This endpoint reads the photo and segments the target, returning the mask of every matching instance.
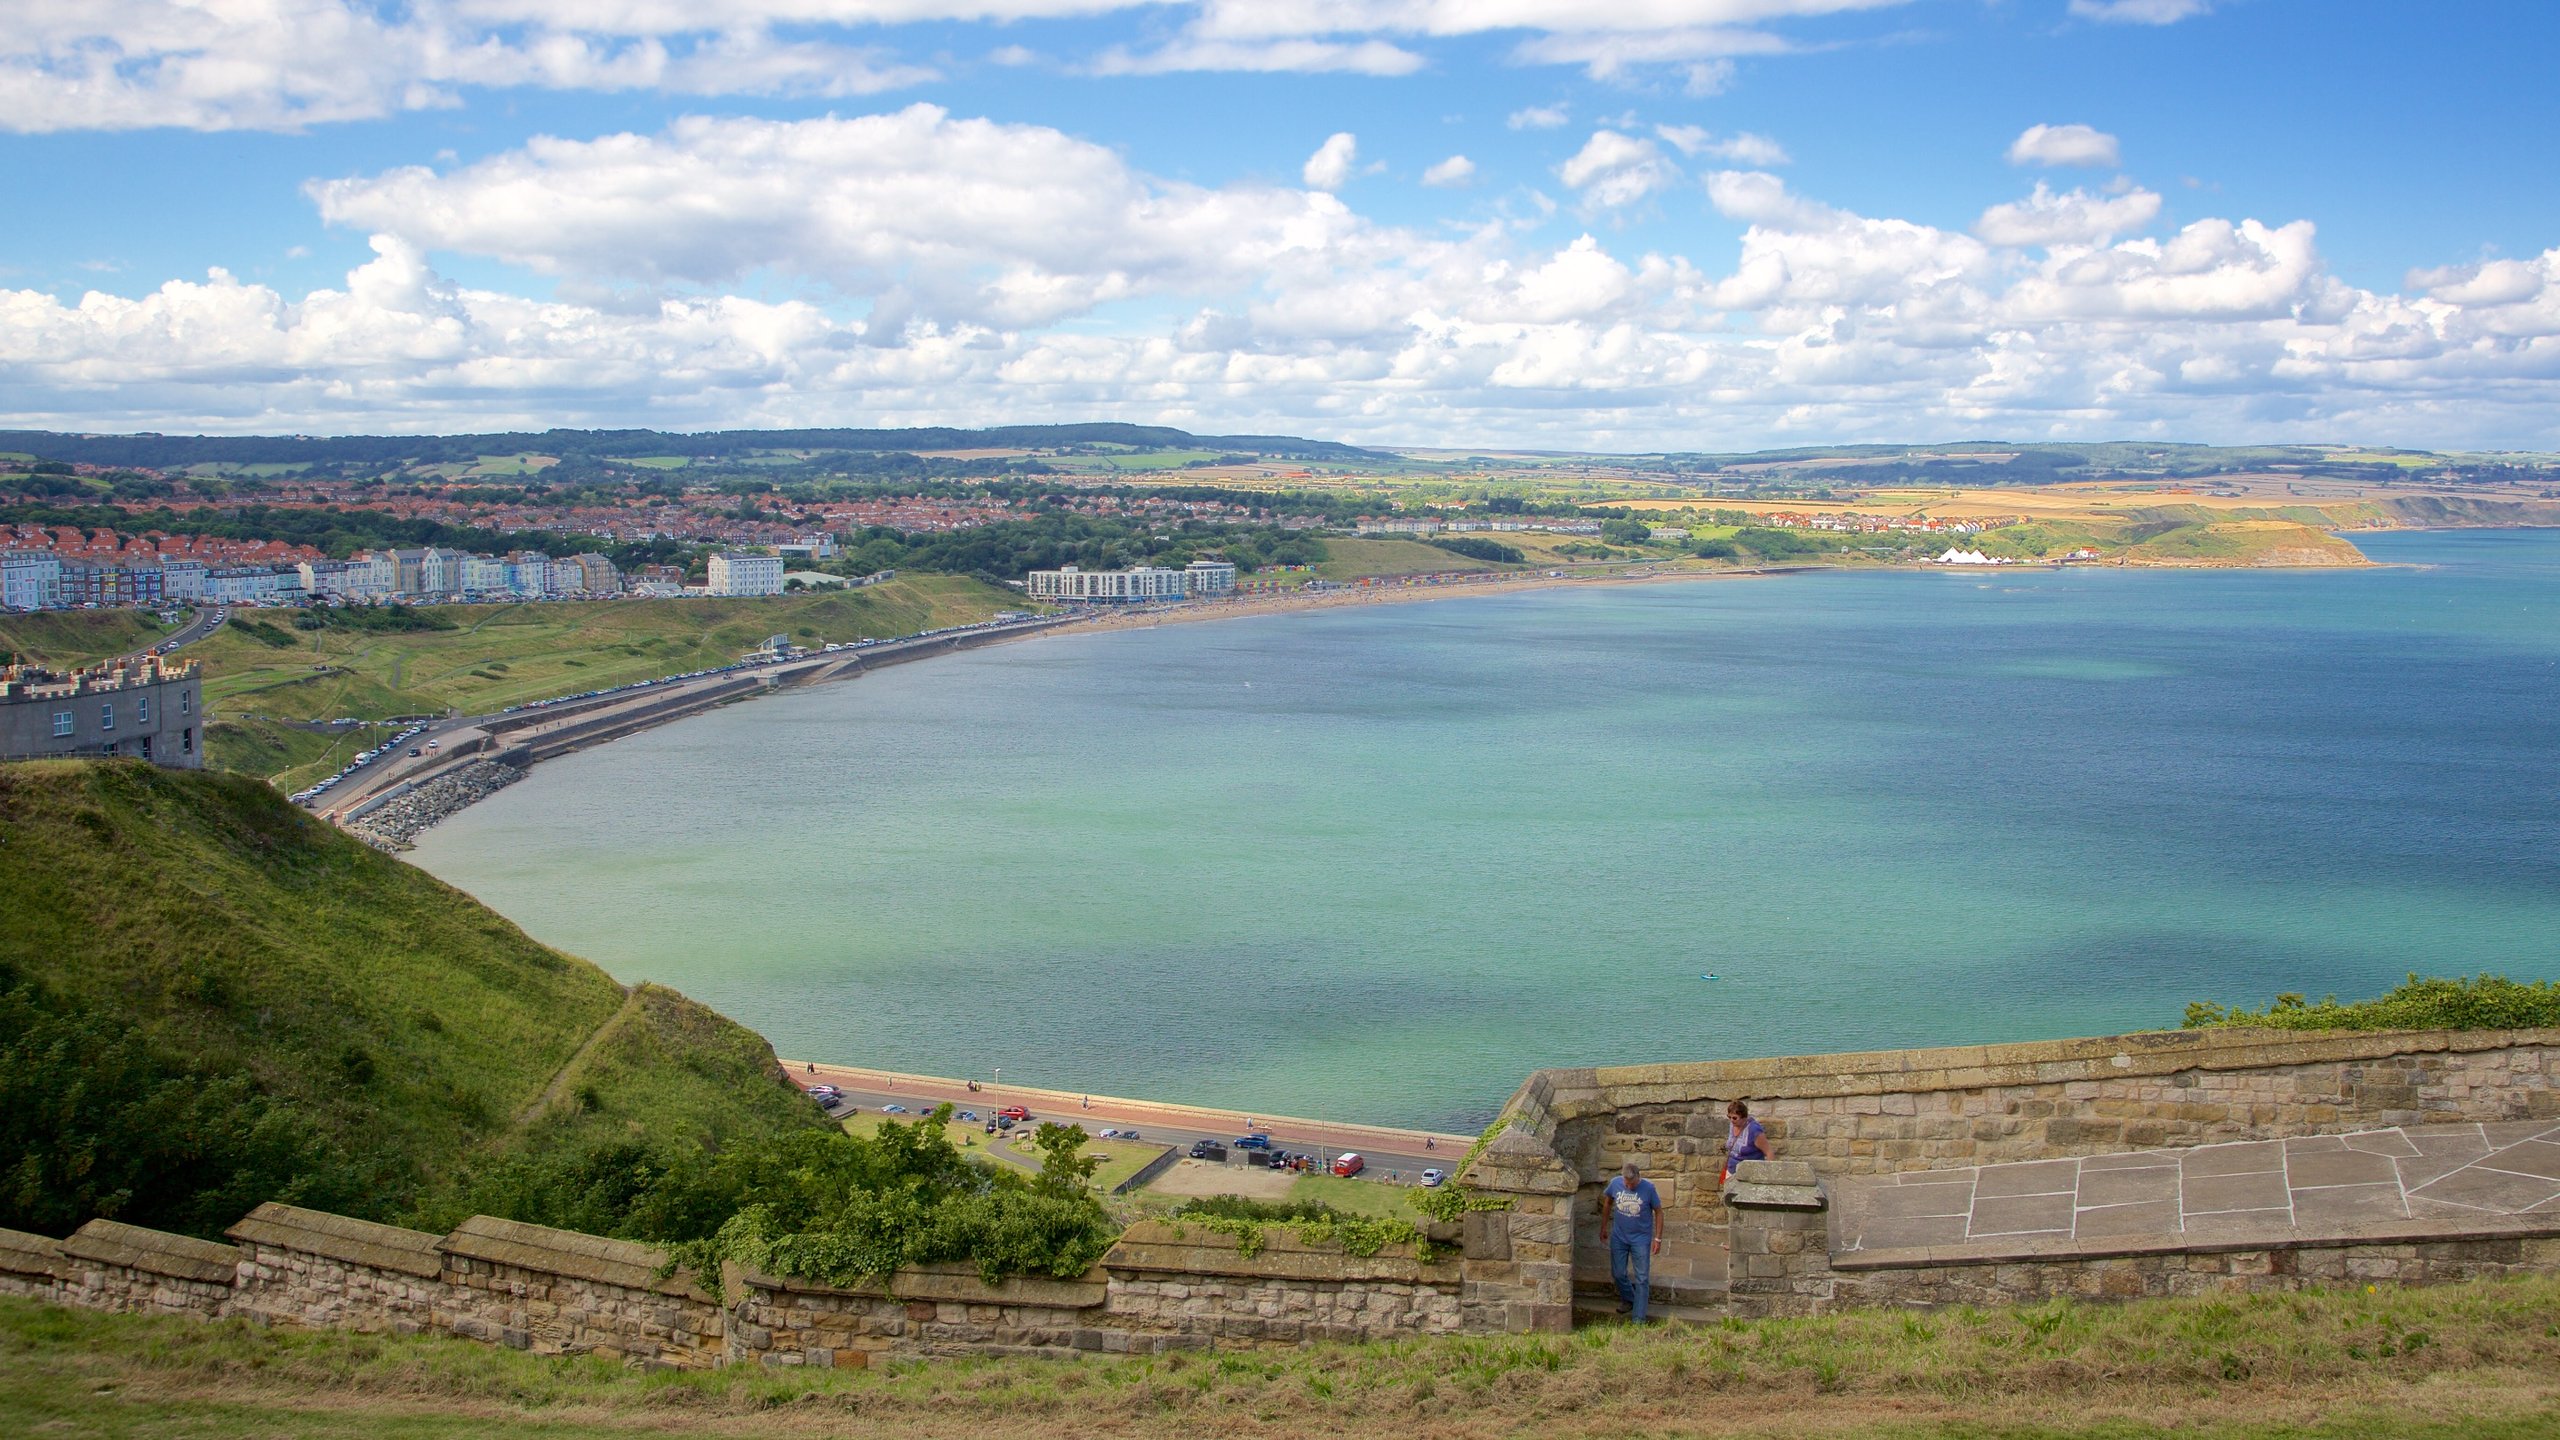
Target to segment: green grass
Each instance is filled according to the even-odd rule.
[[[427,607],[426,612],[455,622],[452,630],[373,633],[333,628],[308,632],[278,620],[290,644],[280,648],[230,626],[187,653],[205,660],[207,704],[226,719],[246,713],[285,719],[374,718],[458,710],[476,712],[734,661],[776,632],[791,633],[807,644],[890,637],[986,617],[1019,601],[1013,594],[963,577],[919,576],[852,591],[741,600],[703,598]]]
[[[1568,1336],[1467,1337],[1170,1356],[908,1361],[874,1370],[740,1370],[645,1374],[593,1357],[537,1357],[447,1337],[394,1337],[88,1313],[0,1299],[0,1433],[74,1437],[315,1437],[894,1436],[930,1440],[1076,1435],[1421,1437],[1836,1436],[1897,1440],[2151,1440],[2345,1440],[2349,1437],[2514,1440],[2560,1432],[2560,1279],[2538,1278],[2431,1288],[1919,1313],[1879,1312],[1702,1327],[1596,1327]]]
[[[1362,539],[1330,538],[1324,541],[1328,559],[1315,570],[1320,578],[1341,581],[1370,577],[1389,578],[1407,575],[1513,569],[1519,568],[1474,559],[1414,541],[1397,538]],[[1490,536],[1507,544],[1511,543],[1506,537]]]
[[[42,664],[61,666],[84,664],[145,648],[178,627],[162,625],[152,611],[120,609],[0,615],[0,650]]]
[[[25,762],[0,769],[0,970],[34,986],[44,1010],[107,1027],[203,1085],[230,1076],[277,1109],[291,1128],[335,1146],[366,1181],[361,1194],[315,1197],[378,1219],[408,1215],[468,1162],[592,1134],[706,1141],[815,1124],[814,1109],[782,1081],[762,1038],[667,991],[643,991],[635,1002],[595,965],[544,947],[469,897],[294,810],[272,788],[237,775],[161,771],[139,762]],[[48,1133],[41,1104],[21,1098],[0,1124],[65,1176],[82,1174],[77,1135]],[[172,1223],[187,1205],[145,1175],[119,1213],[140,1223]],[[552,1107],[528,1130],[528,1112],[587,1040],[619,1017],[564,1079],[579,1104]],[[61,1201],[0,1190],[0,1210],[20,1217],[41,1212],[62,1229]],[[14,1076],[47,1096],[76,1075]]]
[[[289,794],[335,770],[365,748],[394,733],[378,727],[354,727],[332,734],[305,730],[288,723],[253,719],[240,719],[209,724],[205,736],[209,762],[218,768],[263,778]]]
[[[1420,1222],[1420,1215],[1409,1202],[1410,1187],[1362,1179],[1345,1179],[1327,1175],[1298,1176],[1287,1195],[1290,1201],[1317,1201],[1346,1214]]]

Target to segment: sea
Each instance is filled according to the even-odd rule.
[[[1533,1069],[1985,1042],[2178,1027],[2190,1002],[2378,994],[2410,973],[2560,977],[2560,530],[2358,534],[2377,568],[2336,571],[2121,570],[1860,571],[1535,591],[1037,638],[729,707],[556,761],[425,835],[412,859],[549,941],[630,980],[667,983],[762,1031],[783,1055],[1277,1113],[1460,1130],[1483,1124]]]

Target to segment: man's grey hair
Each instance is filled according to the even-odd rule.
[[[1640,1166],[1637,1160],[1631,1158],[1624,1161],[1621,1168],[1623,1173],[1631,1176],[1640,1173]]]

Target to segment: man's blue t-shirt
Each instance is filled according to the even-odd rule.
[[[1652,1236],[1652,1214],[1661,1208],[1657,1189],[1649,1180],[1639,1179],[1632,1190],[1627,1189],[1623,1175],[1611,1179],[1603,1194],[1610,1217],[1610,1240],[1648,1244]]]

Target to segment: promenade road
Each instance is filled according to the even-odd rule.
[[[803,1087],[822,1082],[836,1084],[851,1103],[870,1113],[887,1103],[900,1103],[921,1114],[944,1102],[988,1116],[1005,1105],[1022,1105],[1037,1119],[1082,1125],[1091,1133],[1105,1127],[1137,1129],[1147,1140],[1185,1148],[1202,1137],[1226,1143],[1252,1130],[1269,1135],[1277,1149],[1329,1158],[1346,1150],[1361,1153],[1368,1165],[1364,1178],[1413,1182],[1425,1167],[1451,1171],[1475,1141],[1473,1136],[1335,1122],[986,1082],[973,1094],[965,1080],[788,1059],[784,1068]]]

